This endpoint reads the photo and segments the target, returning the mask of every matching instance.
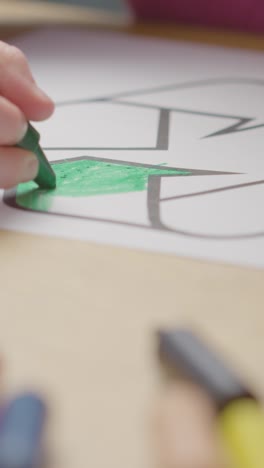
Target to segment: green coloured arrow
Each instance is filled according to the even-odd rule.
[[[121,164],[97,160],[82,159],[84,160],[67,161],[60,163],[53,164],[52,166],[57,178],[57,187],[53,190],[45,190],[37,188],[34,182],[31,182],[19,185],[17,189],[16,202],[21,207],[33,210],[48,211],[53,198],[58,196],[63,197],[86,197],[134,192],[138,192],[146,190],[149,176],[154,175],[191,175],[189,171],[169,169],[157,167],[148,167],[125,164]]]

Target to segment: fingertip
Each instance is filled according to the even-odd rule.
[[[55,106],[54,102],[50,99],[49,98],[45,100],[40,104],[41,103],[39,103],[32,107],[26,114],[27,119],[29,120],[38,121],[42,121],[47,119],[52,116],[54,112]]]
[[[43,110],[42,119],[43,120],[47,119],[52,116],[55,110],[55,105],[54,101],[49,98],[48,98],[46,102],[45,106],[43,106]]]
[[[54,103],[50,96],[47,95],[42,88],[41,88],[36,85],[34,88],[34,92],[36,97],[43,105],[51,107],[53,106],[54,109]]]
[[[25,154],[24,157],[24,161],[21,167],[19,174],[18,173],[19,177],[18,183],[31,181],[32,180],[36,178],[38,171],[39,167],[39,163],[37,158],[34,154],[29,152],[29,153]]]
[[[2,147],[0,150],[0,187],[3,189],[8,189],[13,187],[22,182],[27,182],[36,178],[38,172],[39,166],[38,160],[34,154],[28,151],[21,149],[10,147]]]
[[[8,101],[4,98],[0,96],[0,144],[3,146],[15,145],[19,141],[22,139],[25,134],[27,127],[27,122],[24,115],[19,108],[12,103]]]
[[[44,120],[50,117],[54,110],[54,103],[50,97],[41,89],[34,83],[28,81],[28,80],[20,78],[17,83],[16,94],[12,94],[12,98],[11,101],[19,107],[25,116],[27,120],[39,121]]]
[[[40,89],[33,79],[28,62],[24,54],[18,49],[0,42],[0,81],[1,95],[18,107],[28,120],[36,120],[38,121],[46,119],[51,116],[54,110],[54,102],[46,95],[44,91]]]
[[[53,101],[43,90],[38,87],[34,85],[33,94],[31,101],[24,110],[27,120],[40,121],[48,119],[53,113],[55,108],[55,105]]]

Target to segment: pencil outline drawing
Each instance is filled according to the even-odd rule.
[[[224,79],[214,79],[191,82],[130,91],[96,98],[63,101],[56,104],[61,107],[103,102],[110,105],[133,106],[140,108],[152,109],[159,112],[159,120],[156,137],[156,144],[152,147],[60,147],[46,147],[45,150],[54,151],[76,150],[89,151],[140,151],[166,151],[169,147],[171,113],[178,113],[190,114],[199,117],[230,119],[234,121],[231,125],[226,126],[211,134],[202,136],[201,138],[209,138],[227,135],[238,132],[248,131],[259,128],[264,128],[264,123],[254,124],[255,119],[244,115],[233,115],[200,111],[196,110],[147,104],[140,102],[140,95],[142,96],[170,91],[220,85],[230,85],[243,84],[255,86],[264,86],[264,81],[252,79],[226,78]],[[152,175],[148,176],[147,193],[147,203],[148,225],[105,218],[48,212],[39,211],[44,214],[75,219],[82,219],[117,225],[123,225],[135,228],[148,229],[200,239],[215,240],[228,240],[249,239],[264,236],[264,231],[216,235],[196,232],[168,226],[162,221],[161,210],[162,204],[179,201],[185,198],[205,197],[226,191],[239,190],[258,185],[264,185],[264,180],[257,180],[245,183],[232,184],[208,190],[202,190],[186,194],[161,198],[161,185],[163,177],[185,177],[209,175],[235,175],[229,172],[199,170],[188,168],[181,168],[144,164],[127,161],[85,155],[77,158],[69,158],[52,162],[57,165],[61,162],[85,159],[97,161],[106,161],[113,164],[140,166],[160,169],[190,171],[190,175]],[[16,199],[16,188],[5,191],[3,200],[6,205],[22,210],[38,212],[38,210],[29,210],[18,205]],[[131,102],[126,99],[138,97],[139,101]]]

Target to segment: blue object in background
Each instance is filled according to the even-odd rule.
[[[0,422],[0,468],[36,468],[41,457],[42,436],[46,411],[46,407],[43,401],[36,395],[30,393],[26,393],[15,398],[5,407],[1,413]]]
[[[106,9],[113,11],[126,11],[125,1],[119,0],[46,0],[48,1],[56,3],[64,3],[66,4],[86,6],[90,7]]]

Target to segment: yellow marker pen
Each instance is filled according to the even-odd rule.
[[[195,383],[201,386],[213,400],[217,409],[217,422],[223,442],[231,461],[231,468],[264,468],[264,411],[255,396],[222,360],[218,355],[214,352],[200,339],[188,330],[182,329],[177,329],[170,331],[159,331],[159,353],[166,362],[174,367]]]
[[[227,450],[227,454],[230,458],[232,468],[264,468],[264,412],[260,405],[255,401],[251,399],[239,399],[231,402],[219,413],[218,421],[221,437]]]

